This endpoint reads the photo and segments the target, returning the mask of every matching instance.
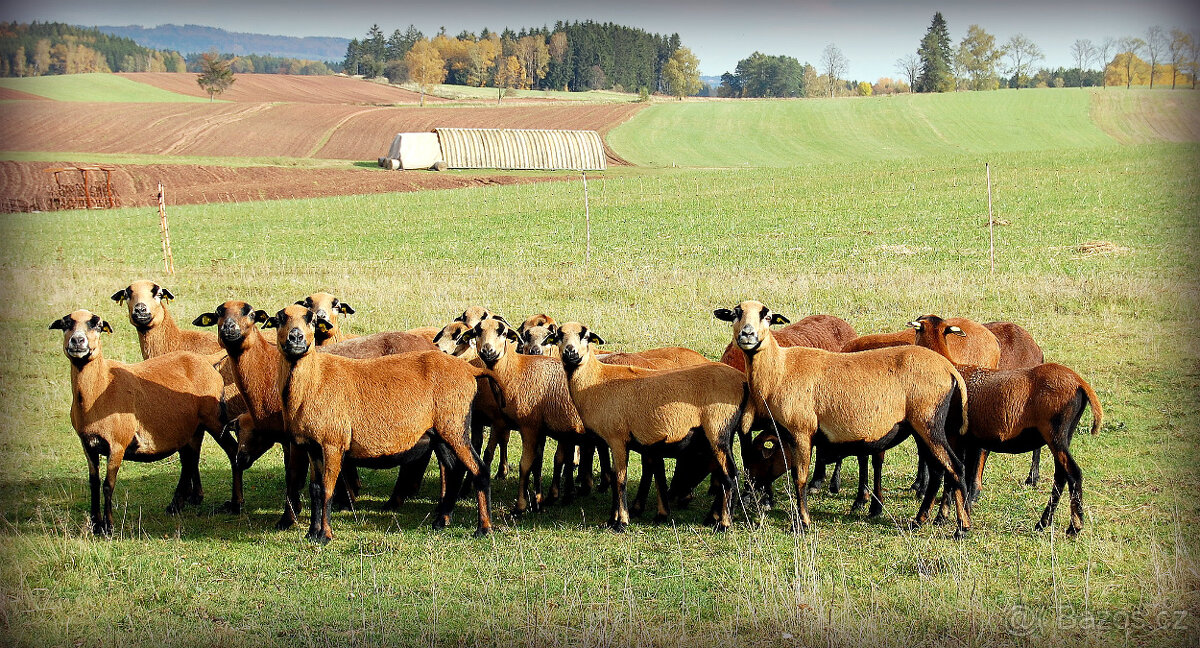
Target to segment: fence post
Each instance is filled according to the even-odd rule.
[[[165,206],[165,193],[163,183],[158,183],[158,206],[160,218],[160,223],[165,270],[168,275],[175,275],[170,239],[169,229]]]
[[[581,169],[581,173],[584,191],[585,201],[585,218],[586,236],[585,263],[590,265],[590,209],[587,186],[586,171]]]
[[[985,162],[985,169],[987,180],[988,204],[989,247],[990,271],[993,277],[995,270],[994,255],[994,222],[992,204],[992,189],[990,175],[990,164]]]

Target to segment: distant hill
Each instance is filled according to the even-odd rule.
[[[94,28],[105,34],[129,38],[142,46],[156,49],[173,50],[185,54],[206,52],[215,48],[218,52],[239,55],[257,54],[323,61],[340,61],[345,57],[349,39],[333,37],[296,37],[236,32],[206,26],[165,24],[150,28],[137,25],[119,26],[99,26]]]

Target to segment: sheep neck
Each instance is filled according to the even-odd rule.
[[[110,362],[98,354],[88,362],[78,363],[72,361],[71,379],[72,389],[72,418],[76,419],[76,414],[80,415],[90,407],[108,387],[112,380],[112,373],[110,369]]]
[[[230,349],[229,357],[232,364],[236,385],[249,406],[250,412],[256,423],[263,423],[271,413],[280,410],[279,392],[274,385],[276,377],[271,374],[272,367],[278,366],[281,354],[276,347],[266,342],[258,328],[252,325],[238,346],[236,352]],[[270,394],[265,401],[258,396],[264,393]]]
[[[160,305],[163,312],[162,320],[156,325],[143,329],[138,329],[139,341],[142,353],[143,359],[147,359],[168,353],[180,349],[182,333],[165,304]]]
[[[778,344],[773,334],[768,330],[756,351],[750,354],[744,354],[747,378],[756,399],[764,399],[775,392],[784,378],[785,373],[784,351]]]

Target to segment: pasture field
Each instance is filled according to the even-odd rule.
[[[640,166],[751,167],[884,160],[926,156],[1050,150],[1155,141],[1196,141],[1200,136],[1200,97],[1188,92],[1127,91],[1115,88],[1110,90],[1076,89],[952,93],[947,95],[907,94],[884,97],[741,102],[693,102],[655,105],[608,133],[607,142],[627,160]]]
[[[513,99],[523,100],[538,99],[576,101],[595,103],[630,103],[638,101],[638,94],[607,90],[573,91],[519,89],[513,88],[508,90],[503,102]],[[447,84],[433,84],[426,94],[427,102],[431,97],[435,100],[441,99],[457,101],[467,100],[472,101],[488,101],[495,102],[498,89],[494,88]],[[400,84],[404,89],[420,94],[420,88],[415,82]]]
[[[66,102],[169,103],[182,102],[209,102],[208,96],[193,96],[159,88],[110,73],[79,74],[0,79],[0,86],[57,101]],[[195,82],[195,75],[185,75],[192,78],[192,85],[201,90]]]
[[[12,306],[0,313],[9,338],[0,353],[10,397],[0,400],[0,630],[14,645],[539,645],[1073,645],[1194,646],[1200,633],[1197,557],[1200,355],[1197,345],[1196,144],[1098,145],[1103,135],[1064,117],[1073,133],[1053,146],[990,151],[997,229],[996,274],[988,274],[987,191],[978,146],[935,148],[908,159],[830,158],[828,164],[756,169],[677,169],[599,174],[590,180],[591,261],[587,263],[580,183],[548,183],[433,192],[172,207],[171,225],[178,276],[162,275],[157,216],[147,209],[4,215],[2,280]],[[884,517],[876,521],[849,514],[855,462],[847,463],[842,494],[810,497],[815,532],[790,533],[788,495],[772,511],[745,510],[732,531],[719,536],[698,524],[709,497],[703,493],[667,527],[635,522],[623,536],[600,529],[610,501],[602,494],[517,520],[513,479],[492,486],[497,534],[474,541],[471,503],[461,500],[450,529],[436,534],[427,528],[438,475],[430,470],[421,495],[394,514],[379,510],[395,473],[366,470],[359,510],[334,514],[334,541],[323,549],[304,542],[301,530],[274,531],[281,502],[283,463],[275,450],[246,473],[247,513],[233,517],[212,512],[228,495],[228,466],[211,440],[200,462],[208,499],[176,518],[162,513],[178,475],[178,460],[123,467],[116,491],[116,537],[101,541],[86,534],[86,463],[68,419],[69,369],[50,321],[78,307],[96,310],[117,329],[103,341],[108,358],[138,359],[136,336],[110,295],[136,278],[155,278],[178,295],[170,307],[182,325],[230,297],[273,311],[316,289],[332,291],[358,310],[347,326],[356,333],[442,323],[476,302],[514,318],[540,312],[589,324],[618,350],[682,344],[717,358],[731,334],[710,312],[751,297],[794,319],[813,312],[838,314],[863,333],[896,329],[924,312],[1017,321],[1033,332],[1050,359],[1075,368],[1097,388],[1107,419],[1100,435],[1077,434],[1072,449],[1084,473],[1086,525],[1078,539],[1065,539],[1066,505],[1046,533],[1032,530],[1048,495],[1052,467],[1045,458],[1039,487],[1023,486],[1028,457],[993,457],[968,539],[955,543],[947,526],[905,530],[918,504],[906,491],[916,461],[911,441],[888,453]]]

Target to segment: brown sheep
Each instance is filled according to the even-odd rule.
[[[856,334],[852,326],[840,318],[832,315],[818,314],[805,317],[774,332],[778,344],[782,347],[799,346],[824,349],[830,351],[840,351],[847,342],[855,338]],[[772,498],[772,479],[769,483],[757,481],[770,473],[768,466],[758,466],[751,470],[751,462],[761,462],[762,453],[751,453],[742,457],[752,486],[765,490],[768,501]],[[745,373],[744,355],[734,342],[729,342],[719,361]],[[819,491],[825,481],[826,463],[818,453],[813,479],[808,483],[811,491]],[[841,459],[836,462],[830,482],[830,492],[835,494],[840,491]],[[755,424],[755,430],[768,430],[769,421],[760,415]],[[865,482],[860,484],[860,495],[865,487]],[[860,467],[865,464],[865,458],[860,458]],[[782,452],[777,443],[771,446]]]
[[[954,488],[958,523],[955,538],[965,537],[971,526],[966,504],[962,464],[951,450],[947,436],[964,433],[966,426],[966,385],[949,360],[920,347],[887,348],[848,354],[803,347],[779,347],[769,327],[789,320],[756,301],[746,301],[733,308],[713,311],[717,319],[732,323],[733,338],[746,357],[747,377],[756,405],[761,405],[780,427],[799,501],[799,514],[794,526],[803,532],[810,524],[805,488],[813,443],[827,443],[834,453],[846,455],[873,454],[891,448],[913,434],[937,477],[943,469],[949,477],[947,489]],[[929,489],[912,525],[924,524],[934,499],[933,489]]]
[[[316,292],[294,303],[310,310],[318,322],[318,327],[316,341],[318,346],[333,344],[358,337],[343,332],[339,323],[339,314],[351,315],[355,313],[355,309],[349,304],[342,301],[333,295],[325,292]]]
[[[480,306],[470,306],[461,314],[453,320],[465,323],[471,329],[482,320],[500,316],[494,314],[484,307]]]
[[[546,342],[546,338],[551,335],[557,330],[558,324],[552,317],[544,314],[538,314],[528,318],[517,328],[518,340],[518,353],[530,355],[541,355],[553,357],[557,357],[557,347]]]
[[[185,503],[198,504],[204,499],[198,467],[204,432],[215,434],[221,429],[223,379],[213,366],[217,358],[184,351],[160,355],[139,363],[127,364],[103,358],[99,334],[113,331],[107,322],[88,310],[78,310],[51,323],[49,329],[63,331],[63,349],[71,363],[71,422],[81,441],[88,461],[91,499],[90,516],[92,532],[103,536],[112,534],[112,497],[122,461],[152,462],[179,453],[182,473],[166,513],[177,514]],[[104,510],[100,511],[99,455],[107,456],[106,476],[103,482]]]
[[[139,280],[116,292],[110,298],[118,304],[127,303],[129,321],[137,331],[143,360],[179,351],[187,351],[203,355],[222,353],[222,348],[216,336],[206,332],[180,329],[166,305],[175,297],[169,290],[150,280]],[[237,442],[219,427],[214,432],[217,443],[227,455],[231,464],[232,478],[231,499],[222,504],[219,510],[228,513],[240,513],[243,496],[241,471],[236,467],[235,458]],[[246,411],[246,404],[237,388],[232,369],[227,362],[220,362],[217,366],[225,385],[222,397],[223,406],[222,417],[225,422],[232,421]]]
[[[246,398],[248,410],[227,427],[237,433],[236,467],[239,472],[249,469],[258,458],[278,442],[284,448],[286,494],[284,512],[275,527],[281,530],[293,526],[299,511],[299,499],[308,466],[308,454],[294,446],[284,427],[281,400],[275,384],[280,356],[279,349],[260,332],[257,326],[270,318],[265,311],[255,310],[245,302],[233,300],[223,303],[212,312],[200,314],[192,324],[199,326],[216,326],[219,340],[227,352],[239,388]],[[321,347],[320,351],[347,357],[376,357],[430,348],[422,338],[405,334],[379,333]],[[383,508],[394,509],[400,506],[404,498],[419,488],[429,456],[415,463],[411,476],[399,475],[393,493]],[[359,486],[357,468],[348,461],[334,497],[350,507]]]
[[[475,349],[469,342],[462,340],[462,335],[471,329],[465,323],[456,320],[443,327],[434,337],[432,341],[435,346],[444,353],[457,357],[467,362],[474,360],[477,356]]]
[[[744,375],[720,363],[708,363],[674,370],[658,371],[636,367],[607,365],[596,360],[593,344],[604,344],[599,336],[577,321],[561,325],[555,336],[568,380],[569,392],[586,429],[604,440],[611,450],[614,470],[614,495],[609,527],[622,532],[630,522],[625,490],[629,450],[658,455],[685,451],[690,443],[707,443],[718,469],[719,494],[710,512],[710,520],[719,531],[731,526],[731,500],[737,472],[730,450],[733,436],[747,433],[753,418],[753,410],[749,406],[749,394]],[[665,508],[666,498],[661,496],[658,520],[662,520],[670,513]],[[666,492],[665,481],[660,471],[656,478],[660,494]]]
[[[1082,474],[1070,451],[1070,443],[1085,406],[1090,406],[1093,416],[1091,434],[1097,434],[1102,424],[1103,414],[1099,400],[1091,386],[1074,371],[1062,365],[1047,363],[1030,368],[1009,370],[997,370],[958,364],[954,365],[967,380],[969,433],[958,440],[967,466],[967,474],[973,474],[982,450],[1015,454],[1046,445],[1055,461],[1055,480],[1050,499],[1036,528],[1042,530],[1050,526],[1064,485],[1070,488],[1071,520],[1065,532],[1070,536],[1078,535],[1083,523]],[[935,315],[925,315],[910,323],[915,330],[917,344],[945,356],[949,353],[946,336],[965,337],[966,332]],[[977,491],[978,484],[973,483],[967,486],[970,493]]]
[[[405,333],[406,333],[422,337],[433,343],[436,336],[443,328],[433,326],[429,326],[425,327],[419,327],[406,330]]]
[[[308,539],[325,544],[332,538],[330,523],[330,498],[345,456],[373,466],[404,464],[432,446],[449,478],[431,526],[443,529],[449,521],[465,471],[471,474],[477,497],[479,520],[475,535],[479,537],[491,532],[490,487],[487,471],[469,439],[472,404],[480,387],[478,379],[489,379],[500,403],[504,403],[491,371],[475,368],[435,350],[362,360],[315,352],[314,314],[301,306],[293,305],[280,311],[263,325],[277,329],[277,341],[281,356],[276,384],[281,395],[285,425],[295,442],[307,449],[315,478],[310,485],[312,511]]]
[[[995,321],[983,325],[997,337],[1001,350],[998,370],[1026,368],[1036,366],[1044,362],[1044,352],[1026,329],[1014,323],[1005,321]],[[1041,447],[1032,452],[1030,470],[1024,484],[1035,487],[1039,481]],[[989,454],[985,451],[982,456],[975,479],[976,484],[981,483],[982,473]]]
[[[552,358],[516,353],[514,344],[518,339],[518,333],[503,321],[495,318],[481,321],[462,336],[468,341],[474,340],[479,358],[473,362],[485,366],[494,373],[504,393],[503,415],[516,428],[522,439],[522,446],[516,514],[539,510],[542,504],[558,497],[558,481],[562,476],[561,463],[574,456],[574,445],[584,433],[583,425],[569,395],[562,363]],[[556,480],[548,500],[542,499],[541,470],[546,436],[555,439],[560,446],[554,472]],[[568,473],[564,485],[564,502],[572,498],[572,483]]]

